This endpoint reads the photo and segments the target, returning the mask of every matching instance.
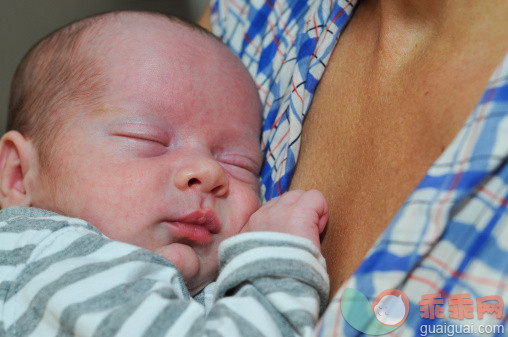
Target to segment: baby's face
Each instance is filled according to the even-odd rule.
[[[107,55],[109,84],[103,109],[96,111],[84,111],[68,119],[55,141],[56,147],[49,170],[43,174],[33,206],[45,208],[89,221],[110,238],[147,248],[169,258],[179,256],[179,266],[184,269],[190,291],[195,292],[215,277],[217,270],[217,249],[220,242],[237,233],[259,206],[258,193],[258,173],[261,162],[259,139],[261,111],[257,92],[246,71],[229,51],[201,33],[189,34],[189,30],[170,34],[167,27],[154,31],[147,36],[142,30],[130,32],[128,41],[124,40]]]

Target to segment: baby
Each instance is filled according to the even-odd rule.
[[[316,191],[292,191],[259,207],[258,174],[262,160],[259,144],[261,122],[259,98],[254,84],[240,61],[218,40],[202,29],[163,14],[134,12],[115,12],[81,20],[54,32],[31,49],[17,69],[11,91],[9,130],[0,141],[0,244],[4,252],[0,272],[2,289],[0,335],[17,336],[106,336],[205,335],[286,335],[310,333],[328,296],[328,280],[319,247],[319,234],[325,226],[328,210],[322,195]],[[212,305],[190,299],[218,277]]]

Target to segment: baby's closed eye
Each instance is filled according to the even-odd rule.
[[[168,146],[166,142],[157,137],[155,137],[149,134],[145,134],[131,133],[132,134],[126,133],[116,133],[112,135],[114,136],[123,137],[143,142],[150,142],[158,144],[163,146],[166,147]]]
[[[229,155],[219,156],[216,159],[224,168],[229,174],[238,179],[243,181],[250,182],[254,181],[257,182],[257,177],[259,173],[259,165],[253,160],[246,156],[242,155]]]
[[[168,152],[168,147],[162,139],[152,135],[153,134],[123,132],[116,132],[111,134],[117,141],[115,142],[116,146],[121,152],[138,157],[146,158],[155,157],[163,155]]]

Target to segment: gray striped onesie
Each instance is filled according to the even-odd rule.
[[[10,207],[0,211],[0,336],[108,336],[300,336],[311,335],[320,313],[327,303],[329,287],[324,260],[319,251],[309,240],[286,234],[269,232],[255,232],[238,235],[224,241],[219,248],[220,272],[218,280],[194,298],[190,296],[177,269],[165,258],[139,247],[109,239],[94,227],[85,221],[34,208]]]

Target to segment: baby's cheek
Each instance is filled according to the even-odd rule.
[[[251,188],[242,188],[234,192],[236,193],[229,196],[234,199],[230,206],[232,210],[232,222],[234,225],[235,234],[239,232],[243,226],[247,223],[251,215],[259,209],[261,205],[259,197],[257,193]]]

